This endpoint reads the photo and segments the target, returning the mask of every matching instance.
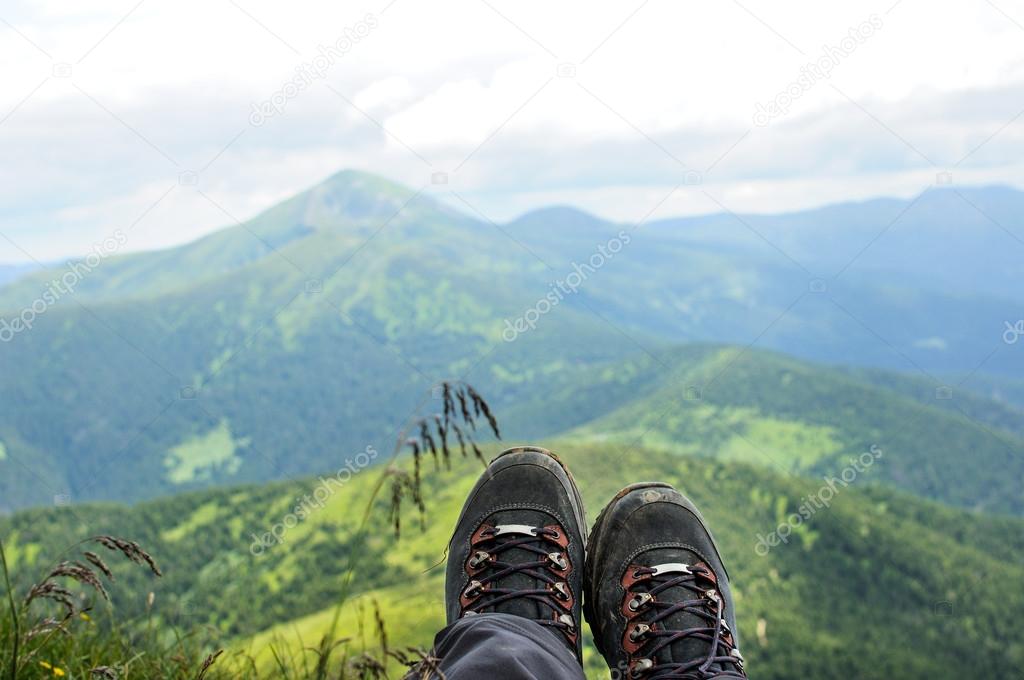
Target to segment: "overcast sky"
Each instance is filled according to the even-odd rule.
[[[128,250],[181,243],[255,213],[345,167],[368,170],[453,201],[454,190],[493,220],[506,220],[533,208],[560,202],[624,221],[717,211],[778,211],[882,195],[913,196],[948,171],[956,184],[1024,183],[1024,0],[936,2],[734,1],[531,2],[498,0],[339,2],[236,0],[94,0],[84,3],[8,0],[0,6],[0,262],[51,260],[84,252],[117,229],[129,230]],[[447,184],[432,184],[435,173],[447,173]]]

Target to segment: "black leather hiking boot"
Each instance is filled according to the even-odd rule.
[[[492,612],[510,614],[533,620],[547,627],[581,659],[580,634],[586,523],[579,493],[567,469],[552,453],[540,448],[523,447],[507,450],[492,461],[469,495],[455,529],[449,548],[446,576],[446,606],[448,624],[463,617]]]
[[[585,615],[594,634],[596,646],[612,669],[618,669],[624,678],[699,680],[746,678],[738,646],[734,608],[726,571],[711,535],[694,505],[668,484],[642,482],[623,489],[601,513],[590,536],[590,551],[587,558]]]

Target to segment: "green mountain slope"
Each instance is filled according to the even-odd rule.
[[[625,450],[637,445],[709,457],[762,464],[787,473],[833,475],[848,465],[848,459],[876,447],[885,453],[877,468],[878,480],[926,497],[981,511],[1024,514],[1024,467],[1020,465],[1024,442],[1024,412],[959,391],[938,400],[933,386],[930,401],[918,392],[925,383],[895,374],[884,381],[875,373],[875,384],[855,379],[845,371],[813,365],[773,353],[696,345],[673,353],[670,371],[641,359],[647,370],[658,369],[658,377],[616,409],[578,428],[576,435],[616,443]]]
[[[1024,613],[1024,600],[1017,585],[1024,579],[1024,522],[960,512],[873,485],[885,459],[868,469],[792,532],[787,542],[768,550],[758,548],[761,538],[771,534],[813,494],[821,495],[822,482],[783,474],[764,467],[704,460],[657,450],[637,450],[626,456],[613,445],[553,444],[574,471],[593,520],[602,504],[623,485],[639,478],[664,479],[679,486],[698,503],[714,529],[731,572],[740,613],[742,646],[755,678],[893,678],[1012,677],[1024,658],[1016,624]],[[266,662],[266,643],[275,637],[298,654],[302,646],[314,644],[327,626],[348,553],[365,555],[354,588],[365,607],[373,597],[381,603],[392,643],[426,645],[442,620],[443,548],[463,498],[479,471],[479,464],[459,461],[452,472],[427,474],[428,521],[425,533],[418,532],[415,514],[406,514],[404,536],[396,543],[389,530],[385,500],[375,510],[370,540],[354,546],[352,532],[375,470],[361,472],[294,527],[281,533],[283,543],[252,552],[253,538],[282,521],[302,496],[314,492],[317,480],[199,492],[138,505],[130,512],[112,504],[22,512],[0,522],[15,573],[24,576],[54,558],[62,547],[89,533],[107,532],[133,537],[153,551],[167,576],[158,582],[127,569],[120,575],[118,608],[143,615],[146,591],[153,590],[156,627],[208,625],[224,640]],[[356,634],[357,602],[343,616],[345,634]],[[587,665],[591,677],[602,677],[599,658],[588,648]]]

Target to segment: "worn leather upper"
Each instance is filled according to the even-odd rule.
[[[690,565],[699,573],[706,568],[711,576],[694,577],[690,583],[659,592],[656,596],[663,610],[670,603],[719,596],[723,603],[722,620],[732,646],[739,647],[732,596],[726,571],[714,541],[700,514],[691,502],[668,485],[648,484],[627,488],[605,509],[591,533],[587,569],[587,592],[586,615],[598,647],[612,668],[618,668],[628,677],[627,669],[652,648],[630,643],[629,633],[636,630],[636,623],[650,619],[656,612],[633,618],[627,605],[632,598],[626,587],[636,581],[637,567],[672,564]],[[654,660],[659,663],[683,663],[709,654],[710,643],[697,637],[683,638],[659,651]],[[713,605],[709,602],[708,619],[682,610],[655,625],[662,629],[685,630],[706,626],[712,618]],[[634,586],[639,593],[651,587],[641,583]],[[641,580],[648,577],[640,569]],[[725,670],[732,668],[732,664],[720,667]]]
[[[507,450],[492,461],[469,495],[450,541],[446,577],[446,606],[448,623],[454,622],[469,610],[502,612],[540,621],[551,621],[560,614],[571,616],[575,633],[564,637],[579,657],[586,524],[579,494],[567,471],[555,456],[543,449],[525,447]],[[492,607],[484,605],[498,596],[469,587],[477,583],[503,590],[544,591],[551,596],[536,594],[504,600]],[[500,565],[542,562],[550,554],[549,563],[488,582],[488,578],[500,574]],[[523,534],[522,526],[546,529],[535,538]],[[557,611],[543,601],[555,601],[562,611]],[[565,626],[550,628],[561,636]],[[502,527],[506,533],[497,537],[495,527]]]

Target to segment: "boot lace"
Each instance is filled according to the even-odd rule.
[[[471,580],[463,591],[461,601],[463,617],[490,611],[501,604],[523,598],[540,604],[550,612],[550,618],[537,619],[538,623],[558,629],[574,644],[578,634],[577,625],[572,612],[575,598],[567,579],[573,568],[568,556],[569,537],[559,525],[536,527],[522,525],[482,525],[474,534],[471,540],[472,549],[465,568]],[[532,588],[516,588],[505,586],[503,582],[515,574],[523,574],[544,585]],[[508,553],[514,550],[524,551],[537,557],[533,561],[519,553],[512,562]]]
[[[709,680],[746,679],[742,658],[734,641],[733,634],[724,618],[724,602],[713,571],[705,565],[664,564],[652,566],[630,566],[622,581],[627,591],[622,611],[628,620],[623,643],[630,657],[629,677],[647,680]],[[686,662],[659,663],[656,655],[671,645],[687,639],[696,639],[707,643],[708,654]],[[671,629],[666,623],[669,618],[680,613],[690,614],[706,624],[681,630]],[[659,596],[673,588],[680,588],[693,595],[682,600],[675,594],[661,602]]]

